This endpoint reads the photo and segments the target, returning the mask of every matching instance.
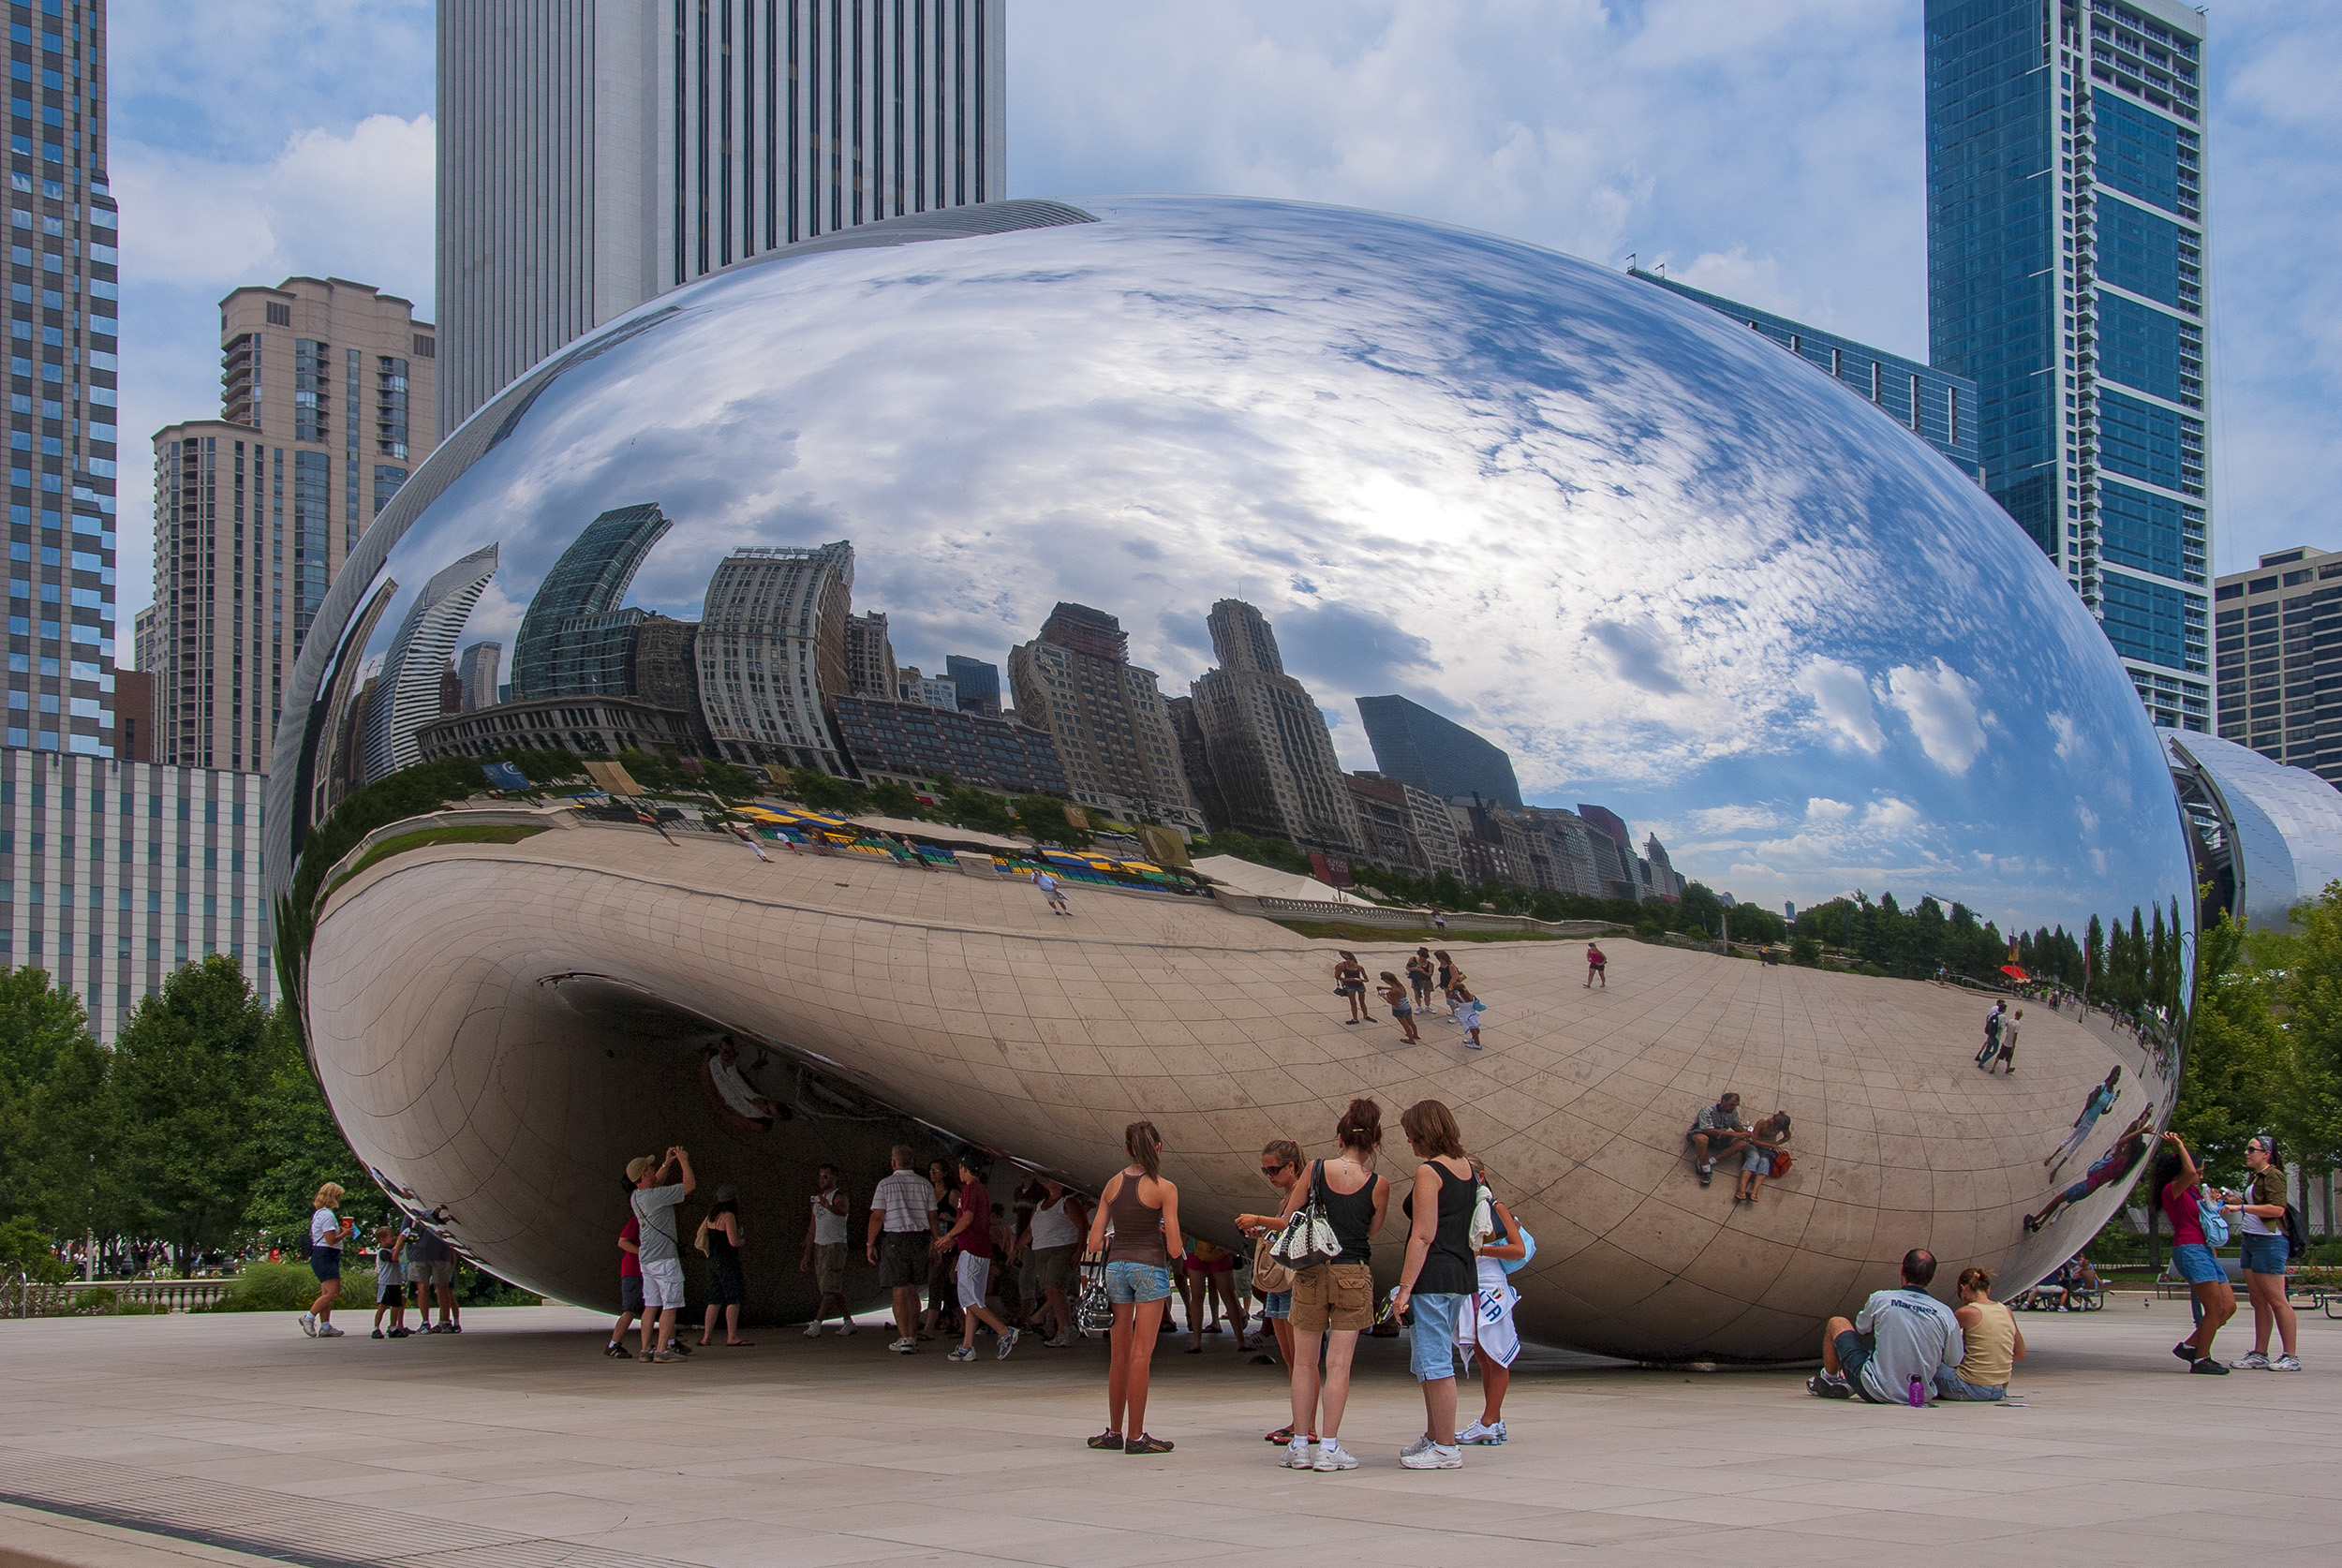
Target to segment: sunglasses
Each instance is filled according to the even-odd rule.
[[[1260,1165],[1261,1174],[1267,1177],[1273,1177],[1288,1167],[1287,1162],[1279,1162]]]

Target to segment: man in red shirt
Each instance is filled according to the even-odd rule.
[[[639,1220],[631,1212],[616,1241],[620,1250],[619,1280],[621,1294],[621,1309],[604,1354],[607,1359],[632,1359],[624,1342],[630,1325],[643,1310],[643,1281],[640,1265]]]
[[[993,1255],[990,1201],[973,1154],[963,1154],[958,1161],[962,1186],[957,1201],[957,1216],[951,1229],[933,1242],[935,1251],[956,1249],[956,1292],[963,1314],[963,1343],[947,1356],[954,1361],[974,1360],[973,1341],[977,1322],[984,1322],[999,1338],[996,1359],[1006,1359],[1019,1337],[986,1303]]]

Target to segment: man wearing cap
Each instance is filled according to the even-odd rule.
[[[697,1186],[688,1154],[680,1146],[669,1148],[662,1160],[641,1156],[630,1161],[626,1172],[635,1187],[630,1203],[640,1225],[639,1260],[644,1280],[643,1359],[669,1364],[684,1359],[674,1349],[677,1316],[684,1304],[684,1280],[674,1210]],[[666,1177],[679,1168],[680,1181],[670,1183]],[[656,1322],[656,1350],[652,1333]]]

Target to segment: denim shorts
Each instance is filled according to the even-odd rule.
[[[2280,1235],[2260,1235],[2246,1234],[2240,1237],[2243,1265],[2247,1273],[2281,1276],[2286,1272],[2290,1252],[2287,1237]]]
[[[2200,1243],[2174,1244],[2172,1250],[2172,1265],[2184,1280],[2192,1285],[2212,1282],[2226,1282],[2228,1278],[2223,1266],[2210,1246]]]
[[[1291,1311],[1293,1294],[1290,1290],[1263,1293],[1263,1304],[1260,1314],[1263,1318],[1276,1320],[1289,1319]]]
[[[1411,1371],[1420,1383],[1455,1377],[1455,1352],[1459,1321],[1466,1307],[1476,1299],[1472,1295],[1442,1293],[1410,1296],[1408,1306],[1412,1321],[1411,1340]]]
[[[1997,1402],[2006,1398],[2007,1385],[1980,1385],[1969,1383],[1958,1376],[1956,1368],[1949,1364],[1938,1367],[1934,1379],[1936,1397],[1946,1400],[1959,1402]]]
[[[1166,1266],[1116,1259],[1107,1263],[1105,1283],[1109,1301],[1116,1305],[1133,1305],[1165,1300],[1171,1295],[1170,1273]]]

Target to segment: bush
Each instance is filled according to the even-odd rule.
[[[90,1288],[74,1292],[69,1299],[67,1310],[70,1315],[166,1315],[169,1309],[163,1306],[125,1300],[113,1290]]]
[[[319,1293],[318,1281],[306,1264],[256,1262],[246,1265],[234,1279],[228,1294],[204,1310],[227,1312],[259,1311],[305,1311]],[[346,1308],[371,1308],[377,1278],[371,1269],[344,1266],[341,1304]]]
[[[0,1268],[22,1269],[30,1280],[40,1283],[61,1283],[70,1276],[70,1268],[54,1253],[49,1235],[27,1216],[17,1216],[0,1226]]]

